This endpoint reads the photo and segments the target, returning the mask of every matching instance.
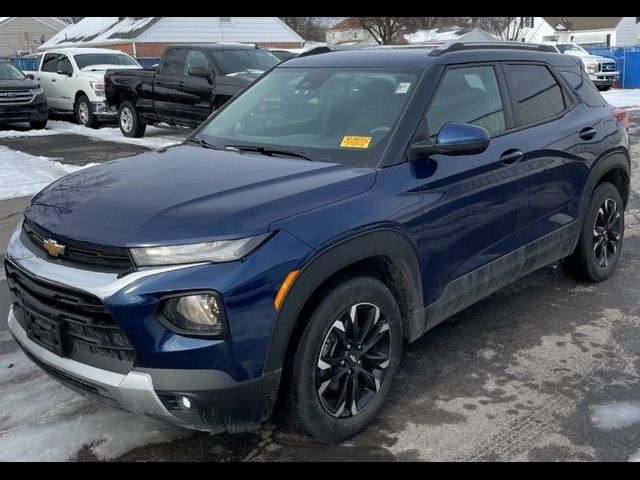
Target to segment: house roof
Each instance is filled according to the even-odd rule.
[[[495,37],[479,28],[466,28],[454,26],[452,27],[443,27],[423,30],[419,30],[413,33],[404,35],[405,40],[410,44],[441,43],[460,40],[464,40],[468,37],[479,40],[493,40]]]
[[[69,26],[54,36],[39,48],[43,50],[58,47],[77,45],[86,45],[112,43],[116,43],[120,41],[131,41],[135,40],[160,20],[163,17],[126,17],[122,20],[118,17],[86,17],[78,23]]]
[[[624,17],[543,17],[548,24],[557,31],[573,31],[586,30],[609,29],[615,28],[622,19]]]
[[[358,29],[362,29],[362,26],[357,18],[350,17],[339,22],[328,30],[333,31],[347,30]]]
[[[54,29],[60,29],[65,28],[68,24],[66,21],[58,17],[28,17],[34,19],[39,22]],[[0,17],[0,25],[7,21],[19,18],[20,17]]]

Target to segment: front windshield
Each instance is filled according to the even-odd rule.
[[[126,55],[115,53],[102,53],[94,54],[90,53],[84,54],[75,54],[74,58],[79,69],[82,69],[90,66],[99,65],[130,66],[139,66],[132,58]]]
[[[11,64],[7,63],[0,63],[0,80],[25,80],[25,75],[21,71]]]
[[[577,45],[573,44],[559,44],[557,46],[561,53],[572,53],[584,55],[586,55],[589,53],[587,51]]]
[[[206,124],[200,132],[207,142],[219,148],[234,146],[257,146],[310,154],[329,161],[358,166],[373,167],[377,166],[390,134],[415,87],[419,72],[414,69],[376,69],[318,68],[305,69],[293,68],[277,68],[257,82]]]
[[[216,50],[212,52],[215,61],[220,71],[223,75],[231,75],[245,73],[247,72],[257,74],[261,74],[280,63],[280,59],[271,52],[263,49],[235,49],[231,48],[227,49]]]

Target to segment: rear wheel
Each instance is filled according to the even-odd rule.
[[[562,263],[566,271],[572,275],[580,279],[598,282],[607,279],[614,270],[618,261],[622,247],[624,234],[624,204],[618,189],[610,183],[606,182],[599,185],[592,195],[582,229],[580,238],[575,252]]]
[[[286,388],[288,412],[295,425],[300,427],[319,440],[327,442],[340,442],[353,436],[367,427],[373,420],[383,404],[399,366],[402,347],[402,326],[398,306],[391,292],[381,281],[370,277],[356,277],[344,281],[329,289],[311,315],[295,352],[293,369]]]
[[[146,130],[146,125],[142,120],[134,105],[129,101],[125,101],[120,104],[118,112],[118,117],[121,133],[126,136],[133,138],[139,138],[143,136]]]
[[[79,124],[89,128],[96,128],[98,123],[96,118],[92,110],[92,106],[90,101],[85,95],[81,95],[76,102],[75,107],[76,118]]]

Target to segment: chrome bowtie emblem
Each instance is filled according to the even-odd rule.
[[[66,246],[59,244],[55,240],[51,239],[47,239],[43,241],[43,246],[50,256],[54,257],[58,257],[65,254]]]

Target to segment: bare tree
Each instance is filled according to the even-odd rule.
[[[401,34],[407,30],[406,23],[407,17],[355,17],[358,21],[360,26],[370,34],[378,44],[388,45],[400,41]]]
[[[325,32],[328,27],[328,23],[324,19],[326,17],[278,17],[282,20],[293,30],[306,40],[319,41],[324,41],[325,37]]]
[[[73,24],[77,23],[86,17],[59,17],[59,18],[68,23]]]
[[[459,17],[465,19],[460,22],[464,22],[466,26],[477,27],[481,28],[497,36],[502,40],[509,41],[517,41],[523,25],[523,17]]]

